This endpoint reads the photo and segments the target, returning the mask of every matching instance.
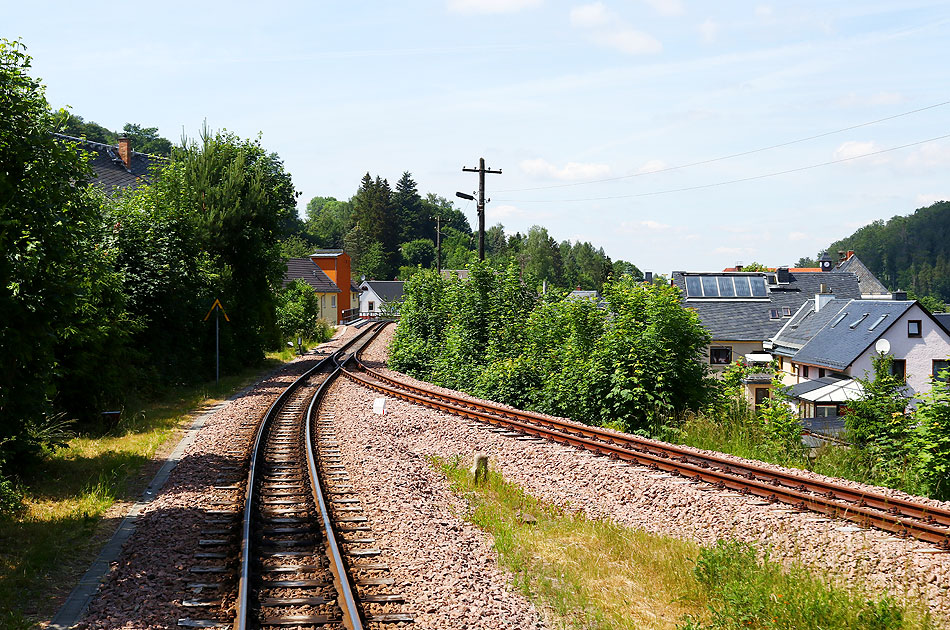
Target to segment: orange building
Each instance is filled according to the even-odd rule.
[[[335,324],[343,321],[343,312],[351,308],[351,288],[352,284],[350,258],[342,249],[325,249],[319,250],[309,256],[312,261],[321,269],[340,290],[339,296],[335,296],[337,317]]]

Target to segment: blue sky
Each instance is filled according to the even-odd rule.
[[[788,265],[865,224],[950,197],[950,138],[792,173],[729,184],[715,185],[859,156],[950,134],[950,105],[933,106],[950,100],[950,4],[924,1],[703,2],[684,0],[605,0],[597,2],[556,2],[545,0],[447,0],[440,2],[166,2],[159,4],[87,2],[2,2],[1,37],[22,38],[34,60],[33,73],[45,81],[49,102],[116,130],[128,121],[156,127],[169,139],[196,135],[203,122],[252,138],[260,132],[264,146],[282,157],[305,201],[316,195],[349,198],[365,171],[394,181],[410,170],[422,191],[450,197],[476,188],[476,176],[460,171],[481,157],[504,174],[488,176],[488,225],[501,222],[509,233],[543,224],[555,239],[587,240],[648,271],[716,270],[740,261]],[[814,136],[927,107],[924,111],[794,144],[728,159],[719,158]],[[474,224],[475,205],[457,199]]]

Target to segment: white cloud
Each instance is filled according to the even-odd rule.
[[[611,167],[605,164],[569,162],[563,167],[559,167],[546,161],[542,158],[522,161],[519,165],[522,171],[529,175],[567,181],[587,180],[608,175]]]
[[[796,241],[801,241],[806,240],[810,237],[805,233],[795,231],[797,232],[792,232],[788,234],[788,240],[798,242]]]
[[[656,159],[646,161],[637,171],[638,174],[655,172],[664,170],[664,169],[668,168],[668,164],[662,160]]]
[[[591,39],[596,43],[629,54],[653,54],[662,51],[662,44],[650,34],[632,28],[602,3],[598,2],[578,6],[571,10],[570,15],[571,23],[574,27],[589,30]]]
[[[854,160],[862,156],[882,150],[881,148],[872,141],[846,141],[839,146],[835,151],[833,156],[835,160]],[[873,164],[882,164],[887,162],[887,158],[879,155],[867,160]]]
[[[914,169],[942,167],[950,165],[950,144],[938,142],[928,142],[914,150],[906,159],[906,166]]]
[[[601,2],[596,2],[591,4],[578,6],[572,9],[570,13],[570,19],[573,26],[584,28],[591,28],[607,24],[609,20],[609,16],[605,5]]]
[[[707,18],[698,28],[704,43],[714,43],[717,39],[719,28],[719,24],[710,18]]]
[[[929,206],[937,202],[950,200],[950,194],[930,194],[922,193],[916,195],[916,203],[921,207]]]
[[[645,220],[640,222],[640,226],[653,230],[665,230],[671,227],[670,225],[661,223],[653,220]]]
[[[530,8],[534,8],[540,6],[543,0],[448,0],[447,6],[450,11],[465,14],[488,14],[511,13]]]
[[[647,4],[651,5],[659,14],[666,16],[675,16],[682,15],[685,11],[681,0],[646,0]]]
[[[647,33],[630,28],[624,28],[602,33],[596,40],[606,44],[610,47],[629,54],[654,54],[662,51],[662,44],[655,38]]]

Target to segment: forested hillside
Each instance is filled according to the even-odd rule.
[[[406,279],[421,269],[436,268],[437,247],[436,236],[437,224],[441,224],[441,256],[438,266],[443,269],[461,269],[466,267],[477,249],[477,238],[464,214],[449,199],[430,193],[422,197],[410,172],[404,172],[394,188],[379,176],[364,175],[356,192],[349,200],[341,201],[331,197],[314,197],[307,205],[306,218],[293,220],[283,244],[284,255],[288,257],[306,256],[316,248],[344,248],[352,258],[354,275],[375,279]],[[555,241],[542,226],[533,226],[527,234],[517,233],[508,236],[500,223],[486,229],[486,258],[497,263],[513,261],[522,271],[553,287],[572,289],[600,290],[609,275],[630,275],[637,279],[643,278],[640,270],[630,262],[611,261],[604,251],[588,242]]]
[[[853,250],[878,278],[892,290],[907,290],[919,298],[930,296],[937,298],[941,302],[950,302],[950,202],[942,201],[917,210],[911,215],[894,217],[887,221],[879,220],[861,228],[852,235],[831,244],[827,249],[833,257],[840,251]]]

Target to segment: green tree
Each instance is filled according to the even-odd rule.
[[[920,474],[926,485],[929,496],[943,500],[950,500],[950,372],[944,371],[934,379],[931,391],[920,399],[914,418],[919,422],[914,447],[919,456],[919,465]]]
[[[277,325],[284,339],[300,336],[306,338],[315,338],[321,336],[320,307],[319,301],[312,287],[301,280],[294,280],[278,293],[276,304]]]
[[[861,397],[848,403],[845,414],[845,423],[848,439],[852,444],[851,454],[857,467],[871,480],[889,485],[908,482],[907,475],[913,471],[915,454],[912,448],[912,418],[905,414],[907,400],[904,395],[907,386],[892,373],[893,358],[888,355],[878,354],[872,358],[873,374],[870,378],[857,378],[864,392]]]
[[[398,242],[402,243],[428,237],[430,230],[431,217],[427,216],[426,209],[418,192],[417,185],[407,170],[397,183],[392,198],[393,212],[398,230]]]
[[[314,197],[307,205],[307,219],[304,227],[307,238],[321,248],[344,248],[346,235],[352,228],[352,203],[344,201],[339,201],[332,197]]]
[[[397,238],[400,229],[392,201],[392,194],[388,182],[377,176],[374,180],[367,172],[361,181],[360,187],[352,200],[354,229],[359,229],[361,238],[365,239],[364,252],[373,252],[373,258],[370,264],[361,261],[359,255],[350,254],[354,261],[354,266],[364,272],[371,268],[373,277],[392,278],[398,266]],[[379,247],[373,248],[376,243]]]
[[[123,128],[123,135],[129,139],[132,149],[139,152],[156,155],[167,156],[171,155],[172,144],[169,140],[158,135],[158,127],[142,127],[141,125],[132,123],[126,123]]]
[[[100,202],[87,185],[91,174],[74,145],[56,140],[51,134],[61,121],[49,108],[42,85],[28,74],[31,62],[22,43],[0,40],[0,195],[0,353],[0,449],[10,453],[28,451],[41,444],[56,443],[56,435],[45,430],[53,416],[53,402],[70,404],[59,395],[68,376],[63,370],[66,365],[87,375],[96,367],[89,364],[96,347],[120,340],[127,332],[109,318],[123,319],[122,298],[115,293],[115,280],[109,269],[109,258],[95,247],[102,226]],[[97,386],[89,395],[96,399],[103,388]],[[111,365],[102,365],[103,372],[111,372]],[[88,396],[77,406],[86,407]]]
[[[193,211],[198,235],[203,249],[208,252],[215,274],[213,292],[226,306],[231,319],[230,325],[222,328],[222,345],[231,349],[222,359],[225,365],[233,366],[253,364],[263,358],[263,348],[277,343],[277,332],[274,317],[274,293],[282,281],[286,268],[281,256],[279,239],[288,216],[295,212],[296,194],[289,174],[276,154],[266,152],[259,141],[244,140],[228,132],[212,132],[204,128],[199,142],[192,142],[173,156],[173,164],[164,170],[181,170],[182,189]]]
[[[403,243],[400,248],[403,265],[430,267],[434,266],[435,262],[435,245],[430,239],[418,239]]]

